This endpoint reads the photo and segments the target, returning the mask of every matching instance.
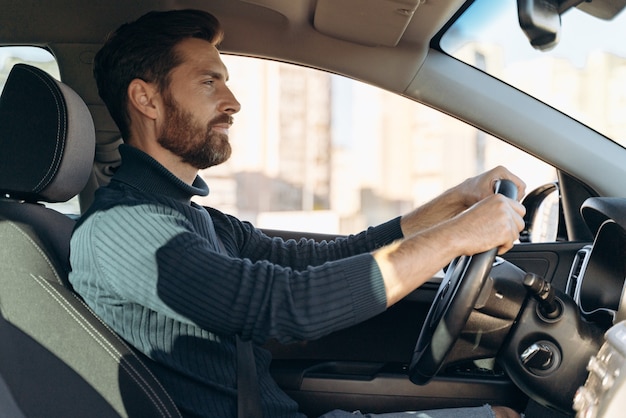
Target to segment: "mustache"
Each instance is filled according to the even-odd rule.
[[[234,122],[234,120],[233,116],[226,114],[222,114],[217,116],[209,122],[209,126],[212,126],[218,124],[222,124],[226,123],[231,126]]]

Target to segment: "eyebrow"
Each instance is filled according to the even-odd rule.
[[[219,80],[223,80],[228,81],[229,79],[229,75],[227,72],[225,73],[209,70],[201,70],[200,73],[201,76],[206,76],[214,78]]]

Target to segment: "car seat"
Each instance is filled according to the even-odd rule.
[[[63,202],[78,194],[91,175],[95,146],[95,133],[91,116],[85,103],[72,89],[37,68],[17,63],[10,73],[0,99],[0,417],[181,417],[170,397],[145,365],[144,360],[94,315],[68,283],[70,237],[75,221],[67,216],[45,206],[40,202]]]

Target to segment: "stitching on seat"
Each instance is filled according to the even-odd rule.
[[[27,234],[13,221],[7,220],[7,224],[21,234],[39,253],[50,268],[56,279],[59,284],[63,285],[63,283],[55,268],[53,264],[50,260],[47,255],[35,241]]]
[[[161,412],[162,416],[172,417],[171,415],[161,400],[150,386],[137,370],[128,361],[124,359],[123,355],[105,339],[101,333],[96,329],[72,306],[64,301],[58,290],[52,287],[42,276],[29,275],[47,292],[54,298],[57,302],[85,331],[90,336],[118,363],[144,392],[157,409]],[[130,355],[138,359],[141,365],[144,365],[139,358],[129,349]],[[117,335],[113,334],[116,339],[121,342]],[[163,389],[164,392],[169,399],[169,394]],[[162,387],[155,377],[155,382]],[[154,377],[151,372],[147,370],[150,375]],[[109,330],[111,329],[103,323]],[[127,348],[126,344],[122,344]]]
[[[166,397],[167,397],[171,404],[175,405],[175,403],[161,383],[148,367],[145,364],[141,358],[139,358],[132,348],[106,323],[98,316],[94,313],[93,317],[105,328],[111,333],[113,338],[123,346],[127,350],[130,355],[138,361],[138,363],[144,372],[151,376],[155,383],[163,392]],[[85,303],[83,299],[73,292],[72,291],[72,296],[82,305],[91,312],[93,312],[91,308]],[[161,402],[160,398],[156,398]]]
[[[139,358],[132,348],[106,323],[98,316],[94,313],[93,317],[105,328],[111,333],[113,338],[114,338],[127,350],[129,355],[137,360],[139,365],[145,373],[151,376],[155,383],[163,392],[171,404],[175,405],[175,403],[161,383],[148,367],[145,364],[141,358]],[[91,312],[93,312],[89,306],[79,296],[72,292],[72,296],[82,305]],[[161,403],[163,402],[157,396],[157,400]],[[100,333],[96,330],[94,331],[99,333]]]
[[[101,333],[90,324],[88,325],[94,330],[91,332],[69,311],[58,292],[41,276],[37,277],[31,274],[31,277],[53,297],[68,313],[77,322],[81,325],[90,336],[95,340],[117,361],[116,354],[121,360],[122,354],[111,345]],[[124,365],[120,360],[120,365],[126,369],[128,373],[158,409],[162,409],[163,416],[171,417],[171,415],[160,398],[156,394],[150,386],[136,369],[126,361]],[[152,377],[155,383],[162,391],[173,406],[175,404],[169,394],[164,388],[159,381],[143,362],[123,340],[105,323],[95,314],[92,316],[104,327],[109,331],[114,339],[128,350],[129,355],[136,359],[142,370]],[[49,258],[36,242],[12,221],[6,223],[17,231],[33,246],[50,268],[59,285],[65,287],[61,279]],[[69,292],[83,307],[92,312],[88,305],[73,292]],[[103,341],[106,342],[115,353],[113,353],[103,345]],[[141,380],[140,382],[128,370],[132,370]],[[83,316],[72,307],[78,316]],[[100,340],[93,335],[97,334]],[[52,289],[56,296],[51,293]]]
[[[55,83],[48,78],[43,76],[36,71],[28,67],[22,67],[30,73],[34,75],[42,81],[52,94],[57,108],[57,130],[56,135],[54,160],[49,165],[46,174],[33,189],[34,191],[38,191],[49,183],[55,176],[57,174],[59,165],[55,167],[54,162],[61,159],[64,151],[65,141],[60,140],[61,136],[60,126],[63,125],[62,135],[65,139],[67,132],[67,126],[69,122],[62,124],[62,120],[67,114],[57,98],[57,94],[60,94],[62,100],[65,102],[63,94]],[[47,183],[43,184],[48,177],[51,176]],[[59,146],[61,149],[61,155],[58,154]]]

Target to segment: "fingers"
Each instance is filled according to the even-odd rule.
[[[460,225],[457,226],[467,240],[465,249],[466,255],[470,255],[486,251],[493,248],[498,248],[498,253],[501,254],[511,249],[519,237],[519,233],[524,227],[524,221],[525,207],[518,202],[501,195],[491,195],[475,205],[459,217]]]
[[[487,190],[493,191],[495,184],[497,181],[506,179],[512,181],[516,185],[518,192],[518,200],[522,198],[525,194],[526,185],[524,181],[504,167],[502,166],[498,166],[480,176],[488,179]]]
[[[498,249],[498,254],[502,254],[511,249],[519,238],[519,234],[523,229],[525,225],[523,217],[526,211],[524,206],[517,202],[500,195],[492,197],[493,199],[503,201],[500,205],[504,205],[501,209],[501,215],[502,217],[499,222],[502,222],[501,231],[502,233],[500,237],[503,241],[497,245]],[[498,217],[498,214],[493,215]]]
[[[507,252],[512,248],[519,237],[519,231],[513,228],[509,230],[511,232],[509,236],[505,238],[504,243],[497,246],[498,250],[498,255],[501,255]]]
[[[520,199],[525,195],[526,185],[521,179],[502,166],[498,166],[484,173],[466,180],[457,186],[456,191],[460,193],[461,199],[468,208],[489,196],[494,194],[494,187],[497,181],[505,179],[513,182],[517,188],[518,194],[518,199]]]

